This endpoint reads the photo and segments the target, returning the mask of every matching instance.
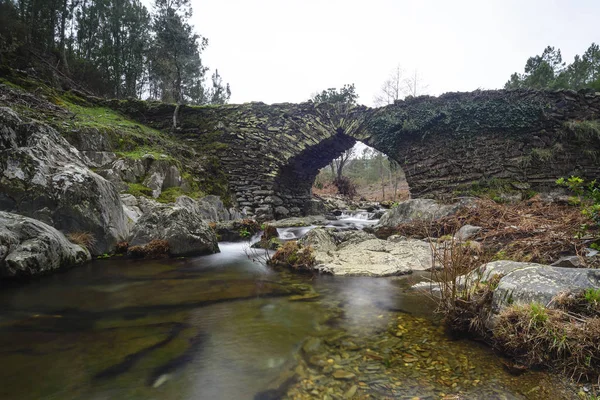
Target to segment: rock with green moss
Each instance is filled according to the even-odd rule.
[[[512,304],[529,304],[533,302],[545,305],[550,304],[552,299],[559,294],[571,292],[578,293],[588,289],[600,290],[600,269],[554,267],[535,263],[519,262],[504,260],[490,262],[484,265],[478,270],[472,273],[469,282],[492,282],[494,277],[499,280],[493,288],[493,295],[491,305],[491,318],[486,322],[492,327],[495,322],[495,316],[508,306]]]
[[[86,249],[67,240],[63,234],[54,228],[42,222],[20,215],[0,211],[0,278],[23,278],[46,273],[61,268],[67,268],[80,265],[90,259],[90,254]]]
[[[125,239],[128,235],[128,229],[119,194],[114,185],[90,170],[86,165],[79,152],[74,148],[52,128],[36,121],[21,118],[10,108],[0,108],[0,200],[0,210],[26,215],[42,221],[64,232],[87,232],[93,235],[94,243],[89,250],[94,254],[110,253],[113,249],[116,243]]]

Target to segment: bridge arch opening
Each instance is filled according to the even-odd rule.
[[[320,142],[305,147],[303,151],[290,158],[285,164],[281,166],[274,180],[273,190],[276,194],[272,209],[275,218],[279,219],[291,216],[302,216],[323,212],[314,208],[313,195],[314,185],[319,175],[327,175],[326,170],[330,168],[330,164],[351,149],[356,149],[355,155],[348,160],[344,168],[346,173],[342,174],[351,180],[359,175],[361,167],[370,164],[371,168],[378,168],[382,167],[382,171],[378,170],[376,180],[371,176],[358,183],[371,183],[371,187],[356,193],[355,198],[360,199],[379,201],[384,200],[395,200],[408,197],[408,188],[401,166],[397,161],[367,144],[367,140],[358,140],[354,137],[348,135],[339,127],[334,135]],[[396,188],[396,198],[392,199],[394,191],[394,185],[390,182],[395,178],[400,178]],[[382,173],[384,184],[383,191],[381,183]],[[373,164],[382,162],[381,166]],[[390,173],[395,166],[396,170]]]

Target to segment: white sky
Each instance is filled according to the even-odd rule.
[[[514,71],[521,72],[528,57],[541,53],[548,44],[561,49],[564,61],[571,62],[574,55],[583,53],[592,42],[600,43],[600,0],[432,0],[428,1],[382,0],[191,0],[194,13],[192,20],[197,32],[209,39],[209,45],[203,55],[203,62],[213,70],[217,68],[225,81],[230,83],[232,91],[231,103],[262,101],[266,103],[306,101],[314,92],[354,82],[362,104],[372,105],[373,98],[396,64],[400,64],[407,74],[416,68],[429,86],[428,94],[437,95],[446,92],[501,88]]]

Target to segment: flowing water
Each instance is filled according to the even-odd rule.
[[[249,250],[248,243],[220,243],[221,253],[204,257],[150,261],[134,261],[115,258],[91,262],[86,266],[18,285],[5,285],[0,288],[0,399],[173,399],[374,398],[428,398],[535,399],[570,398],[574,394],[554,376],[532,371],[515,378],[504,370],[501,359],[488,348],[472,341],[449,339],[433,316],[434,303],[426,296],[407,289],[421,276],[383,278],[313,277],[272,270],[261,262],[262,254]],[[292,228],[290,238],[302,235],[306,228]],[[295,374],[296,381],[286,379]]]

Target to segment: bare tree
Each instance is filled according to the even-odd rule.
[[[391,104],[395,101],[400,99],[403,93],[403,87],[404,83],[402,79],[403,73],[399,63],[390,74],[388,78],[384,82],[381,88],[379,93],[374,97],[374,102],[375,106],[381,106]]]
[[[423,83],[422,77],[419,76],[418,72],[419,71],[415,69],[412,75],[404,80],[403,83],[404,88],[403,92],[404,92],[406,96],[411,96],[416,97],[425,94],[429,86]]]
[[[379,171],[381,179],[382,197],[382,201],[385,201],[385,173],[384,160],[383,153],[378,154],[379,162]]]
[[[337,180],[341,179],[343,173],[343,169],[349,160],[349,159],[353,157],[355,149],[354,147],[353,147],[343,152],[344,153],[334,160],[333,161],[333,165],[334,163],[336,168],[337,174]],[[333,171],[333,166],[332,168],[332,173]]]

